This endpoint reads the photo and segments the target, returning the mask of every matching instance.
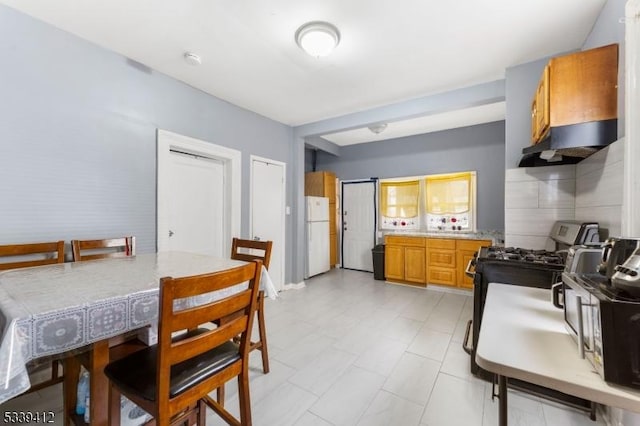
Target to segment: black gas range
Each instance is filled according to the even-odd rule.
[[[467,324],[467,331],[463,345],[464,350],[471,355],[470,366],[472,374],[485,380],[494,381],[494,374],[480,368],[475,361],[475,348],[477,347],[483,312],[489,283],[499,283],[530,287],[550,289],[553,284],[560,282],[565,263],[568,248],[575,245],[599,242],[598,224],[569,221],[559,221],[554,224],[549,236],[555,242],[556,250],[552,251],[498,246],[482,247],[471,264],[475,264],[475,271],[471,273],[474,281],[474,300],[473,319]],[[593,410],[593,404],[588,401],[553,390],[521,381],[511,380],[509,386],[586,410]]]

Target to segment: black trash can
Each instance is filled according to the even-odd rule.
[[[377,244],[372,250],[374,277],[375,280],[385,280],[385,272],[384,268],[385,264],[385,244]]]

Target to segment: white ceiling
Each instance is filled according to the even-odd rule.
[[[506,67],[577,48],[582,45],[606,0],[468,0],[446,1],[404,0],[172,0],[0,0],[0,2],[146,65],[227,101],[288,125],[299,125],[463,87],[504,78]],[[312,20],[325,20],[337,26],[341,33],[341,43],[331,56],[317,60],[300,51],[293,38],[299,25]],[[189,65],[182,59],[185,51],[197,53],[203,59],[200,66]],[[352,143],[338,134],[327,137],[341,144]],[[381,137],[391,136],[394,126],[392,122]]]

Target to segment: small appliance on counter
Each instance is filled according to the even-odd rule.
[[[576,342],[580,357],[588,359],[604,380],[611,383],[640,389],[640,276],[640,239],[630,238],[608,238],[602,246],[600,262],[595,273],[591,267],[587,270],[583,268],[566,269],[562,276],[562,291],[565,299],[560,305],[557,295],[558,289],[554,287],[554,304],[564,309],[566,327],[572,337]]]
[[[632,295],[613,286],[611,280],[600,274],[587,274],[563,273],[564,291],[564,313],[567,329],[577,343],[577,348],[581,356],[588,359],[604,380],[611,383],[640,389],[640,297]]]
[[[613,287],[619,291],[628,293],[631,296],[640,298],[640,248],[636,248],[631,255],[624,262],[624,263],[615,267],[615,272],[611,278]]]
[[[603,243],[602,258],[598,271],[609,279],[611,279],[615,272],[616,267],[625,262],[638,247],[640,247],[640,239],[628,238],[609,238]]]

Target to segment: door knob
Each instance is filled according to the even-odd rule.
[[[170,229],[168,233],[170,238],[171,237],[174,235],[174,232],[171,230]]]

